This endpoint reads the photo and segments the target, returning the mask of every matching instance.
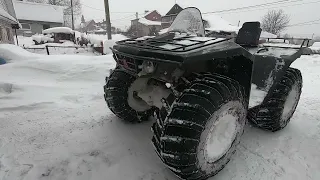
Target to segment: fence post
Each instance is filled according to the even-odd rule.
[[[102,53],[103,56],[104,54],[104,45],[103,41],[101,41]]]
[[[44,46],[46,47],[47,55],[50,55],[48,45]]]

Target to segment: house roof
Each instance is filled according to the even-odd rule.
[[[83,27],[86,27],[92,23],[95,25],[97,23],[93,20],[89,20],[91,21],[86,21],[83,25]]]
[[[150,14],[154,12],[155,12],[161,15],[157,10],[152,10],[154,11],[149,11],[138,15],[138,19],[143,18],[144,18]],[[136,18],[131,21],[136,20],[137,20],[137,18]]]
[[[0,0],[0,19],[8,22],[14,24],[18,24],[18,19],[17,21],[15,13],[14,11],[13,4],[11,0]]]
[[[19,22],[15,19],[17,18],[15,18],[8,13],[7,11],[0,7],[0,19],[7,21],[10,21],[8,22],[15,24]]]
[[[24,1],[14,1],[14,6],[16,13],[17,19],[20,20],[38,21],[47,22],[62,23],[64,22],[63,15],[63,11],[65,7],[46,4],[28,2]]]
[[[176,4],[169,10],[169,12],[165,15],[167,16],[171,15],[175,15],[181,12],[183,9],[180,5]]]
[[[218,32],[222,31],[229,32],[237,32],[240,28],[240,27],[232,25],[227,21],[221,18],[221,17],[214,14],[209,14],[207,15],[203,15],[203,20],[206,20],[208,22],[209,26],[209,27],[205,29],[207,29],[211,31],[215,31]]]
[[[140,18],[139,21],[139,23],[149,26],[161,26],[161,22],[159,21],[151,21],[145,18]]]

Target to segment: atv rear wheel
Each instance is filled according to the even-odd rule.
[[[178,177],[189,180],[194,179],[205,179],[216,174],[225,167],[234,153],[242,135],[246,120],[246,116],[248,103],[244,95],[244,91],[238,82],[223,76],[214,74],[205,74],[192,81],[188,89],[185,89],[177,99],[173,103],[172,96],[167,99],[167,106],[162,108],[156,115],[157,120],[152,127],[154,134],[152,141],[158,155],[161,159]]]
[[[303,84],[301,72],[297,69],[289,68],[286,72],[281,81],[279,82],[274,90],[268,98],[264,100],[261,105],[249,110],[248,119],[256,125],[261,128],[265,130],[273,131],[274,132],[282,129],[286,127],[294,113],[298,104],[302,90],[302,82]]]
[[[139,122],[147,120],[152,113],[153,112],[151,108],[147,109],[145,109],[142,111],[137,111],[130,107],[128,101],[129,93],[128,95],[129,89],[130,87],[135,80],[136,78],[130,74],[118,68],[111,72],[110,77],[106,77],[106,86],[105,84],[104,89],[105,95],[104,93],[105,100],[110,110],[117,116],[121,119],[125,120],[126,121],[134,123],[135,122]]]

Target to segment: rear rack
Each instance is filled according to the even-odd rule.
[[[286,43],[287,40],[300,40],[302,41],[301,45],[296,45],[296,47],[292,46],[291,47],[285,46],[278,46],[275,44],[274,46],[262,45],[265,47],[271,47],[286,48],[299,49],[303,47],[308,47],[309,47],[310,41],[313,39],[303,38],[267,38],[267,43],[269,43],[271,39],[272,40],[283,40],[283,43]],[[306,46],[305,45],[306,43]]]
[[[118,41],[117,44],[122,45],[130,44],[131,47],[140,48],[151,50],[167,51],[172,52],[184,52],[193,50],[218,43],[232,39],[233,38],[222,38],[206,37],[188,36],[167,38],[167,40],[165,36],[158,38],[160,37],[152,38],[154,37],[147,38],[129,39],[121,41]]]

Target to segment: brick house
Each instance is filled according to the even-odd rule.
[[[17,19],[16,18],[15,11],[13,5],[12,0],[0,0],[0,44],[6,43],[10,43],[13,44],[14,42],[14,36],[13,29],[18,29],[19,27],[19,23]]]
[[[155,11],[147,11],[141,16],[133,20],[131,20],[131,27],[134,34],[132,35],[137,37],[146,36],[152,34],[153,32],[157,32],[161,30],[162,29],[161,24],[161,20],[162,16],[161,15],[158,11],[154,10]]]
[[[166,15],[162,17],[161,24],[163,29],[168,28],[169,28],[177,16],[183,9],[180,5],[176,4],[175,4]]]

